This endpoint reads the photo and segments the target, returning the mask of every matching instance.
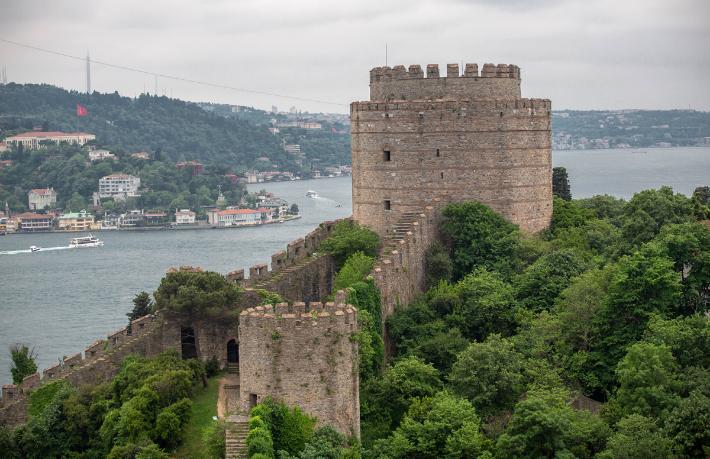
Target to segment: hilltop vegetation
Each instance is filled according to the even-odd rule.
[[[126,152],[147,151],[156,154],[156,159],[174,161],[197,160],[209,165],[220,165],[239,171],[270,168],[276,163],[281,170],[296,172],[315,166],[343,164],[342,160],[349,157],[349,140],[347,135],[324,132],[288,131],[288,141],[303,141],[306,160],[298,165],[296,158],[285,153],[282,147],[282,139],[271,134],[262,120],[268,119],[266,112],[252,109],[255,114],[252,118],[221,116],[204,110],[196,104],[166,97],[157,97],[143,94],[135,98],[121,96],[117,93],[109,94],[94,93],[89,95],[48,85],[25,84],[0,85],[0,137],[40,127],[44,130],[83,131],[97,135],[97,144],[112,151]],[[77,103],[88,108],[88,116],[78,118],[75,113]],[[267,164],[257,159],[262,157],[270,159]]]

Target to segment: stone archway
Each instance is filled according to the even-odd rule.
[[[235,339],[232,339],[227,342],[227,363],[239,363],[239,353],[238,344]]]
[[[189,359],[198,357],[196,344],[196,338],[194,330],[192,327],[181,327],[181,354],[183,359]]]

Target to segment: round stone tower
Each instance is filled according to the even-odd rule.
[[[467,64],[461,76],[458,64],[448,64],[446,77],[440,77],[438,65],[427,65],[426,76],[419,65],[373,68],[370,73],[370,101],[351,103],[353,215],[356,221],[372,228],[384,237],[391,232],[394,224],[408,212],[418,211],[438,198],[442,202],[476,200],[488,205],[527,232],[537,232],[549,226],[552,211],[551,166],[551,105],[549,100],[521,98],[520,71],[517,66],[485,64],[480,73],[477,64]]]
[[[241,313],[239,319],[239,348],[240,396],[242,409],[247,410],[267,396],[298,406],[307,413],[318,417],[318,425],[330,425],[345,435],[360,435],[358,345],[356,338],[357,329],[357,310],[350,305],[330,303],[310,303],[309,308],[301,301],[290,306],[286,303],[249,308]]]

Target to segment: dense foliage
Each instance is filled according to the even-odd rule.
[[[394,358],[380,376],[361,378],[363,458],[445,457],[534,458],[705,457],[710,453],[710,359],[710,320],[706,315],[710,307],[710,227],[701,220],[707,218],[707,203],[663,189],[639,192],[627,202],[604,195],[582,200],[555,199],[552,227],[538,236],[526,236],[480,203],[451,204],[444,209],[441,229],[445,244],[427,252],[427,267],[448,267],[440,275],[428,273],[429,290],[386,321]]]
[[[154,294],[156,309],[162,309],[194,316],[218,316],[224,314],[236,314],[234,307],[240,296],[241,290],[235,283],[227,281],[221,274],[214,272],[197,272],[186,270],[179,270],[174,272],[170,272],[162,279],[159,287]]]
[[[553,195],[567,201],[571,200],[572,196],[571,193],[569,180],[566,168],[564,167],[553,167],[552,183],[552,187]]]
[[[10,348],[11,359],[12,363],[11,368],[11,372],[13,380],[13,384],[18,384],[22,382],[24,378],[37,372],[36,357],[34,349],[30,349],[25,345],[15,345]]]
[[[321,245],[321,249],[325,252],[333,256],[338,267],[341,267],[350,256],[357,252],[372,257],[376,255],[380,245],[379,238],[376,233],[369,229],[361,226],[351,220],[342,220],[337,223],[333,231]]]
[[[0,450],[6,458],[49,458],[72,457],[95,458],[169,458],[165,450],[170,450],[181,442],[183,429],[189,419],[193,387],[203,382],[204,370],[201,363],[196,360],[183,360],[175,353],[165,353],[152,359],[129,357],[125,359],[118,374],[112,381],[96,386],[83,386],[77,389],[62,380],[45,385],[31,393],[29,410],[30,418],[27,423],[13,430],[3,429],[0,433]]]

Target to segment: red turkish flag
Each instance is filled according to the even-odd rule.
[[[88,115],[88,111],[86,107],[82,105],[78,104],[76,106],[76,115],[79,117],[87,116]]]

